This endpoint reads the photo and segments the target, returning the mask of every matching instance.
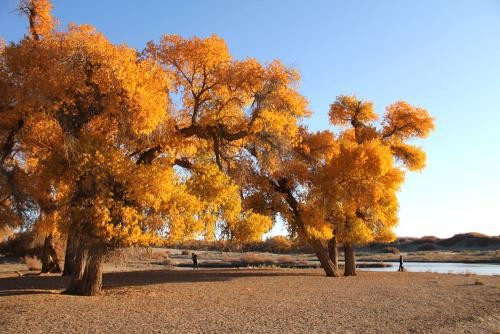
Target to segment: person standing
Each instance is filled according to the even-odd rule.
[[[196,253],[193,252],[192,255],[193,266],[193,270],[195,269],[199,269],[197,257]]]
[[[404,256],[400,255],[399,263],[399,267],[398,271],[401,272],[405,271],[404,270],[403,263],[403,257]]]

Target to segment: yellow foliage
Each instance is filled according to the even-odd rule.
[[[382,136],[387,138],[393,136],[398,138],[404,140],[414,137],[419,138],[425,138],[435,129],[434,120],[425,109],[412,106],[406,102],[402,101],[399,101],[387,107],[383,122]]]
[[[364,102],[354,97],[339,96],[330,109],[330,120],[333,125],[341,125],[347,127],[338,135],[339,152],[334,155],[314,173],[307,199],[307,206],[314,209],[313,229],[307,226],[312,224],[306,220],[306,229],[310,236],[320,239],[324,238],[316,226],[330,229],[340,242],[351,244],[367,243],[374,241],[392,241],[395,237],[393,230],[398,221],[398,204],[396,194],[404,180],[404,170],[400,167],[405,167],[410,170],[419,170],[425,166],[425,154],[421,148],[405,143],[409,139],[426,137],[434,128],[433,120],[424,109],[414,107],[405,102],[401,101],[389,106],[383,121],[382,128],[378,129],[374,122],[377,117],[370,102]],[[403,161],[403,166],[395,165],[395,160]]]
[[[246,243],[261,241],[263,234],[267,232],[271,229],[272,225],[272,221],[269,216],[266,216],[255,213],[250,210],[250,211],[244,213],[239,221],[235,222],[229,222],[228,228],[230,232],[232,237],[238,242],[243,244]]]
[[[299,138],[299,118],[309,115],[306,99],[297,92],[296,85],[299,78],[297,71],[288,68],[278,61],[274,61],[265,67],[254,59],[237,60],[232,57],[223,39],[215,35],[207,38],[196,38],[187,39],[174,35],[165,35],[158,44],[148,43],[147,56],[163,67],[168,78],[173,78],[173,90],[180,93],[182,97],[182,105],[175,113],[175,122],[180,134],[185,138],[196,143],[196,147],[202,155],[207,153],[207,147],[212,153],[212,157],[220,168],[227,169],[226,164],[231,164],[246,145],[250,143],[258,145],[261,152],[266,154],[267,167],[271,167],[277,164],[274,143],[295,143]],[[191,150],[191,155],[196,155],[196,150]]]
[[[66,31],[55,31],[50,0],[23,0],[18,8],[29,17],[31,36],[9,45],[0,44],[0,140],[2,147],[0,166],[0,219],[9,219],[11,227],[18,227],[30,215],[39,231],[56,235],[75,230],[84,245],[114,247],[157,242],[158,235],[165,234],[173,241],[197,238],[214,239],[217,233],[240,243],[258,241],[272,226],[274,216],[278,214],[290,224],[290,229],[316,239],[328,239],[335,235],[340,242],[360,243],[393,239],[398,207],[396,194],[404,179],[404,169],[419,170],[425,166],[425,152],[407,143],[409,139],[426,137],[434,127],[433,120],[425,110],[400,101],[388,107],[380,129],[372,103],[360,100],[353,96],[339,96],[329,109],[330,123],[344,128],[338,135],[328,131],[311,133],[299,123],[309,115],[308,102],[298,91],[299,73],[277,61],[264,65],[252,58],[241,60],[233,58],[224,40],[217,36],[187,39],[174,35],[164,35],[158,45],[150,41],[143,55],[125,45],[115,45],[90,25],[70,25]],[[171,101],[170,92],[178,93],[182,101],[177,106]],[[404,164],[396,166],[395,158]],[[174,163],[184,170],[174,169]]]
[[[409,170],[414,171],[420,170],[424,168],[426,160],[426,155],[424,151],[419,147],[402,143],[396,143],[391,146],[391,149],[395,157],[404,163],[404,164]]]
[[[45,214],[44,213],[35,226],[35,234],[42,235],[46,235],[51,234],[55,237],[59,237],[62,232],[68,232],[66,231],[61,231],[61,226],[66,225],[67,223],[67,218],[59,211],[55,211]]]
[[[305,226],[305,231],[308,236],[314,239],[325,240],[330,239],[333,235],[331,226],[325,218],[325,214],[321,207],[312,201],[308,203],[302,208],[301,212],[302,220]]]
[[[36,17],[41,21],[35,27],[44,38],[26,38],[5,48],[1,55],[0,76],[6,79],[6,85],[0,85],[0,95],[10,105],[0,123],[2,138],[8,138],[10,132],[15,133],[15,139],[23,158],[7,160],[26,175],[16,181],[16,186],[29,195],[40,207],[40,215],[35,227],[48,233],[66,233],[70,228],[80,231],[84,242],[114,246],[149,243],[163,226],[169,205],[177,193],[178,182],[172,168],[171,162],[160,159],[149,165],[137,164],[130,156],[145,135],[149,135],[160,125],[166,124],[169,118],[168,83],[162,69],[150,60],[140,60],[136,51],[125,46],[115,46],[90,26],[70,26],[67,32],[49,32],[39,24],[46,21],[42,16]],[[44,10],[50,11],[50,1],[29,1],[22,5],[33,6],[39,15]]]
[[[37,39],[41,36],[46,37],[50,36],[54,28],[56,22],[51,13],[53,6],[50,0],[21,0],[18,6],[19,11],[27,16],[29,20],[30,26],[30,32],[33,37]]]
[[[356,127],[358,122],[369,122],[377,120],[377,116],[373,109],[373,103],[359,100],[354,96],[348,96],[342,95],[337,97],[335,103],[331,104],[329,113],[330,121],[333,125],[338,125],[342,126],[351,125]]]

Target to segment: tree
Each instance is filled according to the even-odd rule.
[[[173,35],[165,35],[158,44],[150,42],[144,53],[146,58],[152,59],[164,68],[168,76],[173,78],[173,91],[177,92],[179,101],[177,109],[174,113],[177,133],[184,144],[182,151],[176,152],[176,163],[187,170],[189,190],[204,202],[205,223],[209,238],[217,228],[230,239],[239,242],[257,240],[272,226],[269,216],[246,204],[245,198],[249,196],[247,165],[251,163],[254,154],[259,155],[266,168],[277,168],[279,149],[299,139],[298,119],[309,114],[306,108],[306,101],[296,90],[295,85],[298,79],[298,73],[275,60],[265,67],[254,59],[238,60],[232,58],[224,41],[215,35],[204,39],[198,38],[186,39]],[[164,152],[163,138],[159,138],[152,148]]]
[[[327,276],[339,276],[338,269],[328,256],[324,241],[332,237],[331,229],[327,226],[319,224],[317,219],[321,219],[320,207],[315,207],[310,205],[311,190],[314,185],[315,175],[322,164],[332,158],[338,149],[333,133],[326,131],[311,134],[305,127],[300,129],[300,138],[295,145],[288,147],[282,147],[278,152],[279,161],[274,164],[279,167],[273,169],[267,168],[265,156],[254,155],[254,161],[247,165],[249,182],[246,187],[249,194],[246,199],[247,205],[263,213],[281,217],[287,223],[291,234],[306,241],[310,244],[319,260]]]
[[[7,229],[14,230],[21,228],[29,228],[33,222],[35,216],[45,209],[31,195],[23,189],[23,185],[29,185],[30,183],[24,170],[14,163],[14,155],[17,150],[16,137],[24,125],[24,119],[18,115],[12,115],[7,112],[13,108],[11,97],[8,92],[12,81],[7,71],[2,71],[0,94],[3,98],[0,107],[0,111],[8,115],[0,125],[0,140],[2,144],[0,164],[0,225]],[[34,0],[25,0],[20,2],[18,10],[29,18],[30,37],[36,41],[52,33],[55,23],[50,13],[52,6],[50,1]],[[53,237],[49,231],[46,235],[41,256],[43,265],[42,272],[60,272],[59,262],[52,241]],[[4,40],[0,44],[0,53],[3,58],[6,48]]]
[[[102,273],[101,266],[104,254],[111,249],[132,244],[146,244],[155,239],[156,231],[162,229],[177,195],[182,196],[185,192],[173,170],[171,157],[163,157],[150,164],[138,164],[133,153],[141,149],[158,127],[167,135],[172,123],[169,116],[168,85],[162,70],[149,60],[140,60],[136,51],[124,46],[115,46],[90,26],[72,26],[67,31],[46,33],[35,38],[33,31],[39,31],[31,28],[32,35],[6,47],[2,53],[0,74],[6,81],[2,81],[1,127],[9,164],[8,170],[26,175],[20,188],[36,203],[37,212],[30,214],[38,229],[49,228],[66,235],[70,229],[78,241],[76,268],[67,292],[91,295],[100,291]],[[14,208],[20,201],[12,202],[10,194],[8,208]],[[34,1],[28,3],[35,6],[40,3]],[[9,189],[2,187],[2,194]]]
[[[359,100],[353,96],[339,96],[330,109],[330,120],[333,125],[344,127],[338,136],[339,149],[338,154],[328,161],[319,172],[312,188],[310,205],[315,208],[321,208],[322,216],[315,221],[321,222],[321,226],[330,228],[335,238],[332,242],[332,248],[337,240],[343,243],[346,263],[344,276],[355,275],[354,245],[368,243],[374,241],[392,241],[395,237],[392,230],[398,222],[398,204],[396,194],[404,180],[405,169],[414,171],[422,169],[425,165],[425,154],[421,148],[407,143],[408,140],[427,137],[434,128],[433,120],[425,109],[414,107],[405,102],[400,101],[388,106],[381,127],[377,128],[375,122],[377,118],[372,103]],[[336,252],[332,249],[333,256]]]

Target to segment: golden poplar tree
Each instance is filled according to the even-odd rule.
[[[28,37],[4,48],[1,55],[0,77],[4,78],[0,91],[2,103],[1,107],[2,169],[2,181],[10,186],[1,188],[6,213],[14,212],[23,202],[18,200],[18,194],[26,195],[34,205],[34,209],[20,212],[36,220],[34,228],[53,234],[67,234],[70,230],[77,242],[76,263],[68,293],[95,294],[100,290],[102,273],[101,269],[103,257],[109,249],[136,244],[147,244],[156,239],[156,232],[164,228],[165,221],[178,219],[178,204],[198,200],[188,194],[185,187],[172,168],[173,160],[166,155],[149,164],[138,162],[134,153],[142,150],[156,130],[168,135],[168,129],[173,129],[167,93],[169,85],[163,70],[150,60],[140,60],[135,50],[122,45],[116,46],[90,26],[70,26],[67,31],[58,32],[35,25]],[[45,1],[28,2],[44,17],[32,19],[37,24],[47,23]],[[185,202],[176,201],[177,196]]]
[[[317,220],[321,213],[311,205],[311,190],[314,186],[315,176],[323,164],[334,156],[338,150],[338,145],[332,133],[328,131],[312,133],[302,126],[299,132],[299,136],[295,142],[280,146],[275,152],[276,158],[273,164],[274,168],[269,168],[266,155],[261,155],[249,150],[254,155],[247,163],[242,165],[242,170],[246,170],[246,179],[245,192],[248,194],[245,199],[246,205],[263,214],[279,217],[286,223],[291,234],[309,243],[319,260],[327,276],[338,276],[337,270],[329,257],[323,241],[333,236],[330,226],[317,224]]]
[[[13,163],[13,152],[16,152],[16,136],[23,126],[24,119],[5,119],[5,123],[0,126],[1,157],[0,162],[0,189],[1,193],[0,204],[0,228],[15,231],[21,228],[25,229],[32,225],[39,210],[39,205],[45,203],[38,203],[22,186],[32,185],[25,172]],[[52,6],[50,1],[25,0],[20,2],[17,10],[28,17],[30,37],[35,40],[48,36],[53,32],[55,22],[50,13]],[[60,272],[57,255],[52,243],[52,234],[49,233],[45,238],[42,258],[42,272]],[[9,98],[7,92],[11,87],[12,82],[7,71],[2,72],[0,94],[4,98],[0,103],[0,111],[6,111],[11,109],[13,104]],[[7,46],[3,39],[0,43],[0,53],[2,57]]]
[[[146,58],[152,59],[164,68],[168,76],[173,78],[173,90],[178,97],[174,114],[176,132],[181,145],[175,153],[175,163],[187,170],[189,191],[200,199],[204,206],[205,237],[212,238],[215,230],[219,230],[229,239],[238,243],[260,240],[263,234],[271,228],[272,219],[246,203],[245,199],[249,194],[247,185],[249,176],[245,167],[250,161],[253,154],[258,155],[268,169],[276,169],[279,162],[279,152],[283,146],[288,146],[299,139],[299,119],[308,114],[306,100],[296,90],[298,73],[277,61],[262,65],[254,59],[237,60],[232,57],[224,41],[216,35],[206,38],[185,39],[175,35],[165,35],[158,44],[149,43],[145,53]],[[150,151],[165,152],[164,138],[160,137]]]
[[[346,262],[344,275],[355,275],[354,245],[376,241],[387,242],[395,238],[393,230],[398,221],[398,204],[396,194],[404,180],[405,170],[421,170],[425,165],[425,152],[419,147],[408,143],[408,140],[427,137],[434,128],[434,122],[425,109],[414,107],[405,102],[400,101],[388,106],[380,126],[375,123],[378,118],[370,102],[362,101],[353,96],[339,96],[331,106],[329,115],[331,124],[343,128],[338,137],[339,150],[333,158],[326,162],[317,174],[311,194],[310,208],[316,213],[321,210],[321,215],[312,220],[314,224],[319,224],[320,228],[331,228],[332,237],[343,244]]]

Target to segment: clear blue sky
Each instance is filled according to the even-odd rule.
[[[240,58],[255,57],[265,63],[277,57],[302,73],[301,92],[309,99],[314,115],[307,123],[314,130],[328,128],[327,111],[330,104],[338,94],[353,94],[374,102],[379,112],[383,112],[386,105],[400,99],[428,109],[437,120],[437,131],[421,143],[428,154],[428,166],[422,173],[410,173],[400,195],[400,223],[396,231],[399,236],[435,235],[445,238],[456,233],[474,231],[495,235],[500,235],[500,2],[496,0],[427,0],[331,1],[273,0],[247,1],[215,0],[211,1],[109,0],[55,0],[55,14],[64,26],[69,22],[93,24],[115,43],[124,42],[141,50],[148,40],[158,40],[163,33],[190,36],[208,36],[215,32],[226,40],[234,56]],[[27,21],[13,13],[17,0],[0,0],[0,35],[8,41],[16,41],[24,35]],[[272,233],[280,233],[278,227]]]

